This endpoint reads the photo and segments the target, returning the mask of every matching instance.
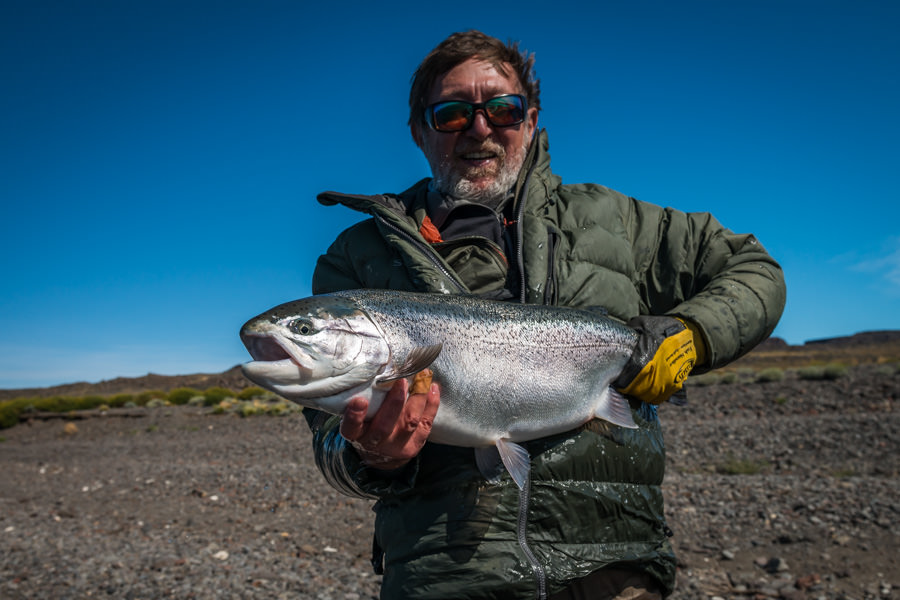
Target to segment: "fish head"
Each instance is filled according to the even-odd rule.
[[[345,392],[370,385],[390,361],[390,349],[379,328],[366,312],[351,298],[321,295],[279,305],[245,323],[240,332],[241,339],[254,360],[241,366],[245,376],[255,383],[299,404],[337,414],[341,413],[349,398]]]

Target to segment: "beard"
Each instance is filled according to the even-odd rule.
[[[502,145],[488,139],[482,143],[460,149],[457,154],[488,152],[496,156],[497,165],[456,169],[450,157],[428,157],[433,175],[432,187],[441,193],[455,198],[487,206],[496,209],[505,201],[516,182],[528,150],[528,141],[508,154]]]

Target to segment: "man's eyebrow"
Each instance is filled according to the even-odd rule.
[[[468,102],[472,100],[468,90],[453,92],[444,94],[440,94],[435,102],[460,101],[464,101]],[[524,96],[523,92],[517,90],[513,91],[508,91],[499,87],[497,88],[486,88],[483,100],[484,101],[500,96],[514,94],[520,94]]]

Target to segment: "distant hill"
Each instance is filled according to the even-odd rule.
[[[854,335],[845,337],[829,338],[807,341],[804,346],[818,345],[823,344],[835,346],[859,346],[889,344],[897,344],[900,340],[900,331],[892,330],[885,330],[883,331],[874,331],[858,333]]]
[[[788,368],[836,362],[851,365],[866,363],[900,362],[900,329],[879,331],[863,332],[850,336],[813,340],[794,346],[788,344],[781,338],[773,337],[766,340],[748,354],[724,368],[728,370],[743,368],[758,368],[773,367]]]
[[[175,376],[152,374],[134,378],[121,377],[96,383],[81,382],[41,388],[15,389],[0,389],[0,400],[25,396],[41,397],[60,396],[110,395],[122,393],[138,393],[155,390],[168,391],[182,387],[188,387],[202,390],[218,386],[237,391],[253,385],[243,376],[239,364],[221,373],[207,374],[175,375]]]
[[[793,346],[788,344],[781,338],[773,337],[766,340],[745,356],[724,368],[729,371],[744,368],[759,369],[769,367],[790,368],[817,364],[840,363],[850,365],[873,363],[900,362],[900,330],[861,332],[851,336],[808,341],[802,345]],[[26,396],[38,397],[99,395],[104,396],[122,393],[137,393],[154,390],[168,391],[181,387],[187,387],[204,390],[210,387],[219,386],[237,391],[253,385],[243,375],[238,365],[221,373],[207,374],[177,375],[173,376],[152,374],[134,378],[117,378],[96,383],[80,382],[50,387],[22,389],[0,389],[0,400]]]

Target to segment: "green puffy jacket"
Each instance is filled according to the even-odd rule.
[[[540,598],[566,587],[569,582],[606,566],[644,571],[655,578],[666,593],[673,591],[675,562],[664,517],[662,491],[665,455],[662,433],[654,407],[635,402],[632,407],[638,429],[628,431],[596,420],[575,431],[525,444],[532,457],[531,480],[521,493],[509,478],[489,485],[477,469],[472,450],[427,443],[418,457],[398,472],[387,473],[365,467],[337,432],[339,419],[308,410],[317,464],[330,483],[346,493],[376,498],[375,544],[383,550],[383,598],[463,599]],[[641,314],[666,314],[689,319],[701,329],[707,351],[706,369],[721,366],[745,353],[771,333],[784,307],[785,289],[781,270],[752,235],[733,234],[707,213],[690,214],[637,201],[596,184],[564,185],[550,170],[546,131],[538,134],[516,186],[518,256],[522,302],[601,307],[623,321]],[[327,193],[318,196],[323,204],[342,204],[373,216],[344,231],[318,261],[313,284],[314,293],[363,288],[491,295],[502,288],[509,269],[499,249],[486,239],[472,237],[431,245],[420,235],[429,183],[425,179],[399,195],[361,196]]]

